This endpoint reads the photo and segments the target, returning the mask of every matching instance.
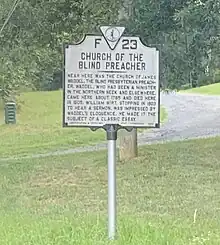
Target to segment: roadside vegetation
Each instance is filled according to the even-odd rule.
[[[61,79],[63,58],[61,47],[63,43],[77,42],[82,39],[85,33],[99,33],[99,25],[117,25],[126,27],[126,34],[140,36],[145,44],[155,46],[161,51],[161,83],[164,88],[175,89],[183,89],[205,85],[212,83],[220,82],[220,74],[219,69],[220,65],[219,46],[220,6],[217,0],[198,1],[172,0],[165,1],[161,0],[157,2],[148,0],[132,1],[127,5],[124,1],[116,0],[112,1],[106,0],[89,1],[90,0],[78,1],[56,0],[50,1],[42,0],[38,2],[29,0],[25,1],[18,1],[16,8],[5,26],[4,23],[14,3],[14,0],[1,0],[0,9],[0,27],[4,26],[1,32],[0,44],[1,48],[0,53],[0,98],[6,100],[17,93],[34,90],[56,90],[62,87]]]
[[[219,206],[220,199],[219,195],[220,185],[219,181],[220,157],[219,147],[220,143],[220,138],[215,138],[146,146],[140,148],[138,159],[117,163],[118,211],[119,218],[118,229],[118,239],[114,242],[108,244],[107,233],[107,165],[106,152],[82,153],[71,155],[32,159],[24,159],[12,161],[1,161],[0,182],[1,189],[0,200],[0,238],[1,244],[21,245],[25,244],[44,245],[60,245],[64,244],[69,245],[119,244],[126,245],[146,244],[159,245],[169,244],[176,245],[220,245],[219,224],[219,217],[220,213]]]
[[[62,90],[57,91],[42,92],[30,92],[21,94],[18,98],[17,123],[16,125],[5,125],[5,124],[0,125],[0,138],[5,140],[0,140],[0,157],[8,157],[12,155],[17,156],[22,156],[26,155],[73,148],[81,146],[92,145],[105,141],[106,139],[105,130],[100,129],[94,132],[87,128],[62,128]],[[163,106],[161,109],[161,121],[165,120],[167,115]],[[1,113],[1,117],[0,121],[4,123],[4,117],[3,106],[0,111]],[[139,131],[143,133],[143,129]]]
[[[143,0],[126,2],[118,0],[77,1],[44,0],[38,1],[0,0],[0,159],[0,245],[101,245],[112,244],[119,245],[220,245],[220,228],[220,183],[219,179],[220,163],[220,137],[144,146],[139,148],[139,155],[136,159],[124,162],[117,162],[118,228],[118,240],[111,242],[107,240],[107,166],[106,151],[71,154],[56,156],[34,158],[32,154],[61,151],[67,149],[97,144],[106,140],[104,130],[93,132],[89,129],[77,128],[67,129],[62,127],[62,87],[63,55],[61,47],[65,43],[75,43],[82,39],[85,33],[99,33],[99,25],[109,25],[126,26],[125,35],[140,36],[145,45],[157,47],[160,51],[160,59],[161,89],[167,93],[175,91],[216,95],[220,95],[220,63],[219,48],[220,4],[217,0],[195,1],[177,0],[157,1]],[[17,98],[17,125],[4,125],[4,103]],[[161,122],[165,121],[167,117],[165,109],[161,107]],[[11,161],[5,158],[18,158]]]
[[[210,95],[220,95],[220,83],[214,83],[216,84],[212,84],[208,85],[195,88],[181,91],[181,92],[190,93],[196,93]]]

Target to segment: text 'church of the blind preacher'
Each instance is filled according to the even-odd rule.
[[[78,63],[78,68],[82,70],[90,69],[105,70],[112,70],[133,71],[144,71],[147,69],[146,64],[144,60],[143,54],[135,53],[131,53],[127,54],[123,53],[110,53],[106,52],[100,53],[85,52],[81,52],[80,56],[80,60]],[[125,57],[125,55],[127,56],[126,61],[123,61]]]

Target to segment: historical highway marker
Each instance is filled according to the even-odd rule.
[[[123,128],[130,130],[135,127],[154,128],[159,127],[160,123],[159,110],[160,112],[159,87],[159,52],[156,48],[145,46],[141,41],[139,37],[123,36],[125,28],[123,27],[104,26],[100,27],[101,35],[86,35],[80,43],[74,44],[67,44],[64,48],[64,89],[63,122],[63,127],[89,127],[92,129],[103,128],[107,131],[108,149],[108,184],[109,238],[114,240],[116,231],[116,176],[115,172],[116,156],[116,148],[117,130]]]
[[[65,74],[64,97],[64,126],[72,126],[101,127],[107,124],[115,124],[127,127],[159,127],[159,52],[154,48],[144,46],[138,37],[125,37],[120,35],[123,33],[124,28],[120,27],[102,27],[103,36],[94,35],[86,35],[83,41],[75,45],[65,45]]]

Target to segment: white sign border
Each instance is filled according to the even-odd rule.
[[[87,36],[98,36],[102,37],[104,36],[99,33],[100,34],[92,34],[88,33],[83,36],[83,37],[79,42],[75,43],[63,43],[63,72],[62,76],[63,94],[63,101],[62,122],[63,128],[89,128],[94,131],[100,128],[101,128],[105,129],[110,124],[105,124],[101,126],[81,125],[67,125],[69,124],[65,122],[65,100],[66,96],[65,85],[65,63],[66,59],[65,50],[70,46],[74,46],[79,45],[84,42]],[[160,117],[161,113],[160,102],[161,101],[160,94],[160,88],[161,74],[160,51],[156,46],[156,45],[149,46],[145,45],[140,36],[132,36],[128,34],[124,34],[120,37],[137,37],[143,46],[151,48],[155,48],[158,52],[158,56],[159,64],[158,63],[159,69],[159,82],[158,87],[159,85],[158,94],[158,123],[157,123],[153,126],[124,126],[116,124],[113,124],[118,126],[118,129],[122,128],[123,129],[127,129],[125,130],[131,131],[132,128],[141,128],[145,129],[150,128],[148,129],[156,128],[160,128],[161,122]]]

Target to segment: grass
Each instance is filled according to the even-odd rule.
[[[32,245],[97,245],[101,244],[136,245],[146,244],[153,245],[215,245],[220,244],[219,226],[220,222],[220,198],[219,194],[220,188],[219,176],[220,166],[220,138],[214,138],[147,146],[140,149],[138,159],[117,163],[118,209],[119,218],[118,229],[118,239],[114,242],[108,242],[106,217],[107,213],[107,177],[106,152],[83,153],[65,156],[34,159],[27,159],[1,162],[0,181],[0,240],[2,245]],[[194,216],[195,208],[198,212],[194,223]]]
[[[3,122],[4,124],[4,112],[3,103],[1,99],[0,100],[0,126]]]
[[[17,120],[17,125],[0,125],[0,138],[5,140],[0,140],[0,157],[7,157],[12,154],[18,156],[36,153],[41,153],[49,151],[53,151],[71,148],[81,146],[94,144],[105,140],[105,132],[101,129],[94,132],[87,128],[74,128],[70,129],[66,128],[62,128],[62,91],[56,91],[54,92],[31,92],[22,94],[19,99],[21,106],[18,111]],[[161,120],[165,120],[166,114],[164,108],[161,109]],[[0,112],[0,122],[3,121],[3,108]]]
[[[180,91],[182,92],[185,93],[183,92],[190,93],[198,93],[210,95],[220,95],[220,83],[217,83],[213,84],[205,86],[195,88],[187,90]]]

